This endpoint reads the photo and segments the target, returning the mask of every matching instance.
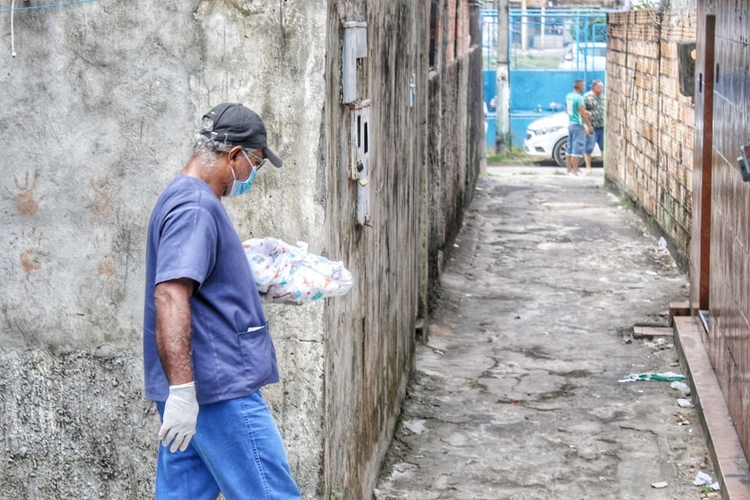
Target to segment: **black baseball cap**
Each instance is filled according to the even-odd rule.
[[[269,159],[272,164],[278,168],[282,167],[282,160],[268,148],[266,129],[262,120],[255,112],[239,103],[222,103],[213,108],[203,116],[201,127],[201,134],[219,142],[223,142],[233,145],[239,145],[245,148],[263,151],[265,157]]]

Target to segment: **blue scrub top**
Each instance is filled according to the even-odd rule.
[[[278,382],[276,354],[251,271],[240,239],[220,201],[205,182],[193,177],[178,175],[158,198],[149,223],[147,242],[144,326],[144,360],[146,397],[156,401],[165,401],[170,390],[156,347],[156,314],[153,296],[157,283],[188,277],[197,283],[197,288],[190,300],[192,327],[192,359],[198,404],[206,404],[249,395],[266,384]]]

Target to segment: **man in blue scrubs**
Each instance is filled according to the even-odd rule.
[[[249,190],[258,171],[268,162],[280,168],[283,162],[268,148],[265,127],[258,114],[240,104],[224,103],[205,114],[196,136],[193,156],[156,201],[148,228],[144,325],[145,396],[155,401],[162,420],[156,477],[156,499],[215,500],[221,492],[227,500],[262,499],[297,499],[301,497],[291,474],[284,446],[273,418],[258,389],[278,380],[276,356],[268,326],[241,241],[221,201],[221,197],[241,195]]]

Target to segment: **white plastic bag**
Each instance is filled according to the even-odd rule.
[[[351,287],[353,283],[352,275],[344,266],[342,262],[335,262],[309,252],[305,242],[299,242],[294,246],[274,238],[268,237],[260,239],[249,239],[242,243],[251,268],[257,288],[263,299],[275,303],[287,303],[300,304],[309,303],[320,299],[344,295]]]

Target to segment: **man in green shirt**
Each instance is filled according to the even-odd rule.
[[[577,175],[579,166],[580,160],[583,155],[586,141],[586,135],[593,131],[589,121],[589,117],[585,107],[582,95],[584,88],[584,80],[576,79],[573,85],[573,91],[566,96],[566,109],[569,120],[567,149],[566,150],[566,170],[569,175]]]
[[[584,95],[584,105],[590,117],[590,123],[594,131],[586,136],[586,145],[584,153],[587,174],[591,174],[591,169],[592,153],[596,144],[603,154],[603,133],[605,117],[605,99],[603,93],[603,83],[599,80],[592,80],[591,90]]]

